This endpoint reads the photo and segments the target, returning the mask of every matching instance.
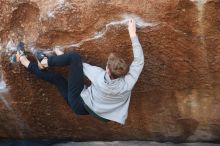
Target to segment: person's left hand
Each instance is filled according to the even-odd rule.
[[[21,56],[19,52],[17,50],[16,57],[16,62],[20,62],[20,58]]]

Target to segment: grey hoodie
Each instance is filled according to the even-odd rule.
[[[99,116],[104,118],[110,120],[117,122],[121,124],[124,124],[128,114],[128,109],[131,95],[131,91],[135,84],[143,68],[144,64],[144,57],[142,48],[137,37],[131,38],[134,57],[134,59],[129,68],[129,72],[123,77],[117,79],[111,80],[109,76],[104,69],[84,63],[83,62],[83,67],[84,75],[88,77],[92,84],[87,88],[85,87],[81,93],[81,96],[86,105],[95,113]]]

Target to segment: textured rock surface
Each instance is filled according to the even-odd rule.
[[[0,83],[0,138],[62,138],[69,137],[75,140],[149,140],[172,141],[212,141],[220,139],[220,45],[220,0],[141,0],[136,1],[128,0],[46,0],[0,0],[0,31],[1,71],[2,79]],[[71,110],[53,86],[41,80],[37,79],[20,65],[12,65],[9,61],[9,56],[13,51],[13,44],[21,40],[27,44],[27,52],[33,45],[44,49],[58,45],[65,46],[65,50],[80,52],[85,61],[105,68],[106,58],[110,52],[116,52],[124,57],[126,61],[131,62],[132,57],[131,46],[126,27],[122,25],[108,25],[109,23],[121,20],[125,17],[140,17],[144,22],[148,22],[149,26],[138,30],[139,38],[144,50],[145,58],[145,66],[139,80],[134,89],[129,110],[129,116],[124,127],[113,122],[103,123],[90,116],[76,116]],[[84,42],[78,48],[73,45],[92,37],[97,32],[106,32],[102,37]],[[58,69],[51,69],[66,74],[66,68]]]
[[[220,144],[203,143],[188,143],[176,144],[168,142],[166,143],[151,142],[141,141],[120,141],[108,142],[104,142],[98,141],[96,142],[73,142],[62,144],[57,144],[54,146],[217,146]]]

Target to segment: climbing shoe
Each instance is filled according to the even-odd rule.
[[[44,58],[48,58],[47,57],[43,52],[44,51],[36,51],[34,54],[34,55],[37,59],[40,63]]]
[[[19,42],[16,48],[16,50],[19,54],[20,56],[24,56],[25,55],[24,44],[23,42]],[[16,63],[17,61],[16,54],[11,54],[13,55],[9,58],[11,63]]]

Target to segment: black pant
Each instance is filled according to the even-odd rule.
[[[48,64],[50,67],[55,66],[69,66],[68,82],[62,75],[52,72],[39,70],[38,66],[35,64],[31,62],[28,67],[28,70],[35,74],[37,77],[47,81],[55,85],[58,89],[60,93],[64,98],[66,101],[70,106],[75,113],[79,115],[87,115],[89,114],[87,110],[85,109],[83,100],[80,96],[80,94],[84,87],[83,76],[83,68],[81,58],[79,54],[74,52],[70,52],[59,56],[52,56],[48,58]]]

